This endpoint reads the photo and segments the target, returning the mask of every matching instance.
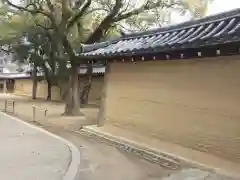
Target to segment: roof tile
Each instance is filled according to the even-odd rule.
[[[213,16],[211,16],[196,20],[187,22],[172,26],[161,28],[157,30],[149,31],[142,33],[128,35],[124,37],[110,41],[105,42],[101,43],[97,43],[89,46],[85,52],[81,54],[82,56],[89,57],[105,56],[120,55],[131,55],[140,52],[144,53],[150,51],[163,51],[173,50],[176,48],[181,49],[193,47],[207,46],[213,43],[222,43],[240,40],[240,9],[235,10]]]

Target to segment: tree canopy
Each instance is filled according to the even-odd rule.
[[[68,95],[66,102],[65,114],[70,115],[77,115],[79,112],[79,94],[78,71],[79,65],[86,62],[78,56],[75,49],[82,51],[81,44],[90,44],[101,41],[107,38],[112,37],[119,36],[122,28],[127,28],[134,31],[141,30],[154,26],[160,26],[169,21],[171,11],[182,13],[190,13],[193,18],[203,16],[205,11],[208,0],[195,0],[190,2],[189,0],[138,0],[134,1],[128,0],[25,0],[18,4],[14,4],[11,0],[2,0],[0,15],[2,16],[1,23],[6,25],[0,30],[0,40],[3,42],[7,41],[14,44],[17,39],[27,36],[30,43],[34,44],[35,54],[34,59],[39,59],[40,62],[52,59],[44,57],[50,57],[49,47],[44,44],[42,36],[46,36],[46,41],[49,42],[54,49],[54,58],[57,59],[59,69],[65,69],[68,74]],[[37,34],[41,34],[40,43],[36,38],[32,39],[29,31],[29,27],[35,29],[33,38]],[[27,54],[32,56],[32,51],[27,51]],[[191,4],[195,1],[195,5]]]

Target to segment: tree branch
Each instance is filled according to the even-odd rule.
[[[73,60],[74,61],[76,56],[75,55],[74,51],[66,36],[64,35],[62,35],[61,40],[62,38],[62,42],[65,52],[67,52],[70,58],[71,62],[72,63],[76,63],[71,61]]]
[[[179,5],[178,3],[174,2],[166,3],[161,0],[159,0],[155,3],[150,4],[150,1],[149,1],[141,6],[141,7],[135,9],[129,12],[122,14],[121,14],[114,19],[114,22],[116,22],[120,21],[124,19],[126,19],[132,16],[137,15],[145,11],[147,11],[155,8],[162,7],[169,8],[174,6],[175,5]]]
[[[49,8],[50,12],[52,12],[53,14],[54,10],[54,7],[50,0],[46,0],[48,8]]]
[[[42,23],[36,22],[35,23],[37,27],[39,27],[45,31],[49,32],[47,31],[52,30],[54,29],[51,27],[47,27],[43,25],[40,24]]]
[[[29,5],[25,7],[22,7],[14,4],[8,0],[4,0],[5,3],[8,3],[6,4],[21,11],[25,11],[28,12],[32,14],[41,14],[49,18],[49,14],[48,13],[43,11],[44,10],[39,9],[35,9],[35,7],[32,11],[32,9],[29,9]],[[33,5],[31,4],[30,4],[31,6]]]
[[[51,22],[54,29],[57,30],[57,26],[53,15],[52,13],[54,12],[54,7],[50,0],[46,0],[48,7],[50,11],[50,14],[49,12],[45,12],[41,7],[42,6],[38,6],[41,8],[37,8],[36,6],[33,6],[33,7],[38,9],[31,9],[27,8],[30,6],[23,7],[13,4],[12,2],[8,0],[4,0],[4,2],[8,5],[21,11],[30,12],[28,13],[35,14],[41,14],[48,18]]]
[[[133,29],[124,27],[122,24],[119,23],[116,25],[121,26],[119,27],[127,31],[132,33],[135,32]],[[123,32],[120,33],[123,34]]]
[[[93,8],[95,9],[91,9],[91,10],[86,12],[84,15],[84,16],[92,13],[96,11],[102,11],[109,12],[108,9],[104,8]]]
[[[116,0],[115,4],[112,10],[108,16],[109,17],[111,17],[113,19],[119,12],[123,5],[123,1],[121,0]]]
[[[112,22],[115,22],[113,21],[115,17],[116,16],[117,16],[123,5],[123,0],[116,0],[115,4],[112,10],[105,18],[95,30],[92,34],[87,40],[85,43],[88,44],[90,44],[100,40],[104,35],[104,31],[105,33],[110,27],[111,29]]]
[[[55,12],[54,7],[54,6],[51,2],[50,0],[46,0],[48,8],[50,12],[48,15],[48,17],[50,20],[52,24],[53,30],[54,28],[57,33],[58,31],[58,27],[55,20],[53,12],[54,13]]]
[[[78,9],[83,5],[84,1],[82,0],[77,0],[74,4],[74,5],[73,9],[76,10]]]
[[[92,0],[87,0],[87,1],[83,6],[80,11],[79,11],[69,20],[67,25],[67,29],[70,29],[78,19],[82,17],[86,12],[90,6],[92,2]]]
[[[125,1],[126,5],[124,9],[123,8],[119,14],[123,14],[125,12],[129,9],[131,0],[128,0],[128,2]]]

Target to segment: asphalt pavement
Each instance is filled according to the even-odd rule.
[[[39,130],[20,122],[13,119],[7,116],[0,114],[0,179],[3,180],[62,180],[67,172],[71,163],[71,152],[68,146],[63,142],[55,138],[44,132]]]

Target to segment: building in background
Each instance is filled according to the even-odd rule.
[[[32,79],[30,73],[26,72],[20,72],[16,73],[0,73],[0,82],[2,82],[2,84],[0,87],[0,91],[6,93],[14,93],[18,95],[22,95],[31,96],[32,94]],[[105,69],[104,65],[103,67],[95,67],[93,71],[93,81],[91,90],[89,96],[89,100],[90,102],[95,104],[99,104],[100,100],[103,83],[103,78],[105,70]],[[46,98],[47,96],[47,84],[45,80],[42,80],[38,82],[37,91],[37,98]],[[63,92],[61,90],[58,86],[52,86],[52,100],[61,101],[63,100],[62,95]],[[79,73],[79,77],[83,79],[86,72],[86,68],[84,67],[85,68],[80,68]],[[80,88],[82,89],[84,84],[80,82]],[[39,76],[41,76],[40,73]],[[83,82],[82,79],[81,82]]]
[[[31,66],[28,64],[20,64],[13,62],[12,56],[0,50],[0,92],[9,93],[15,93],[15,94],[31,96],[32,94],[32,87]],[[93,66],[93,81],[91,90],[89,96],[89,101],[96,104],[99,104],[103,82],[103,76],[105,72],[105,65],[99,62]],[[38,84],[37,91],[37,98],[47,98],[47,84],[45,80],[41,80]],[[56,86],[52,86],[52,99],[60,101],[62,100],[62,92],[60,88]],[[87,72],[87,65],[81,65],[79,68],[79,76],[84,80],[84,76]],[[44,75],[43,73],[38,73],[39,78]],[[81,90],[85,83],[80,83]]]
[[[19,66],[17,64],[13,63],[12,62],[12,54],[9,54],[4,51],[0,51],[0,91],[3,92],[7,92],[7,90],[12,91],[13,87],[12,87],[14,83],[13,82],[12,80],[8,80],[6,77],[6,75],[8,75],[12,73],[17,73],[18,71]]]

